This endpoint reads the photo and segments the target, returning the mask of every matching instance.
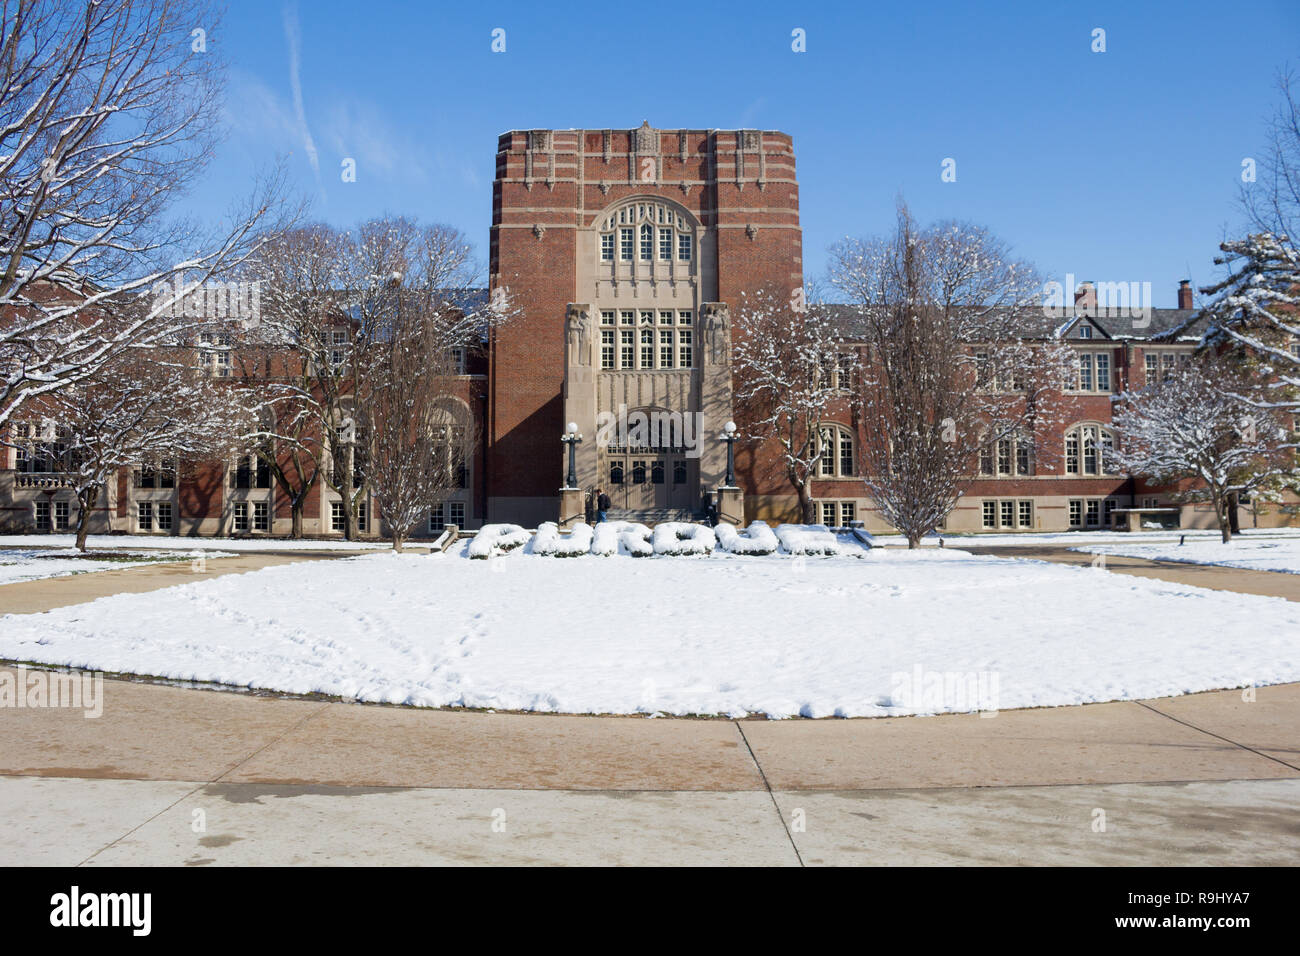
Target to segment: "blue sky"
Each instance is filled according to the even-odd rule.
[[[189,210],[216,218],[248,187],[251,174],[286,153],[296,187],[313,199],[315,217],[344,226],[388,211],[458,226],[486,259],[496,137],[509,128],[636,127],[777,128],[793,135],[800,179],[805,271],[810,278],[824,272],[827,246],[845,235],[868,236],[889,230],[895,197],[902,193],[920,220],[958,217],[987,225],[1053,279],[1152,282],[1156,306],[1172,306],[1178,279],[1210,282],[1217,243],[1241,220],[1234,204],[1243,158],[1260,153],[1266,120],[1277,101],[1273,78],[1286,65],[1300,71],[1300,3],[1290,0],[1160,3],[710,3],[695,5],[392,2],[232,0],[223,23],[208,36],[229,62],[228,135],[211,170],[186,201]],[[342,158],[357,160],[357,182],[341,182]],[[941,162],[956,159],[956,182],[941,183]],[[493,28],[506,30],[506,52],[491,52]],[[794,28],[806,30],[806,53],[790,50]],[[1092,30],[1105,29],[1106,53],[1092,53]],[[295,106],[295,48],[302,117]]]

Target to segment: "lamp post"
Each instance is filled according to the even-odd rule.
[[[567,426],[567,433],[561,437],[561,442],[568,446],[568,471],[565,485],[566,489],[577,489],[576,462],[576,444],[582,442],[582,436],[578,432],[578,427],[576,423],[570,422]]]
[[[737,428],[734,421],[727,421],[723,427],[724,434],[719,438],[727,443],[727,466],[724,487],[735,487],[734,454],[734,444],[737,438],[736,432]]]

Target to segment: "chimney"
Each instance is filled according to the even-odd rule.
[[[1190,280],[1186,279],[1180,281],[1177,299],[1179,309],[1189,310],[1193,308],[1193,291],[1190,285]]]
[[[1091,281],[1086,281],[1076,287],[1074,295],[1074,305],[1076,310],[1085,314],[1091,311],[1095,314],[1097,302],[1095,284]]]

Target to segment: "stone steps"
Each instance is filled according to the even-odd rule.
[[[638,522],[651,527],[659,523],[672,522],[681,522],[692,523],[702,520],[703,516],[692,512],[687,509],[658,509],[646,510],[612,509],[608,512],[608,520],[613,521],[625,521]]]

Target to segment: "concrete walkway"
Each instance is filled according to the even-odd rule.
[[[129,566],[118,569],[82,573],[0,585],[0,615],[10,613],[39,613],[59,607],[83,603],[119,593],[140,593],[230,574],[238,574],[296,561],[330,559],[353,556],[371,552],[355,552],[291,550],[281,552],[265,551],[249,552],[230,557],[177,560],[173,562]]]
[[[778,864],[863,863],[1300,864],[1300,685],[1258,688],[1253,702],[1232,690],[1163,700],[929,718],[812,721],[680,720],[449,712],[264,697],[107,680],[102,718],[86,719],[78,709],[0,709],[0,864],[465,863],[661,863]]]
[[[1283,598],[1300,602],[1300,574],[1256,570],[1105,555],[1105,569],[1112,572],[1175,582],[1204,588]],[[1069,550],[1069,545],[983,546],[963,542],[949,542],[948,546],[976,554],[1010,558],[1024,558],[1080,566],[1090,566],[1097,555]]]

